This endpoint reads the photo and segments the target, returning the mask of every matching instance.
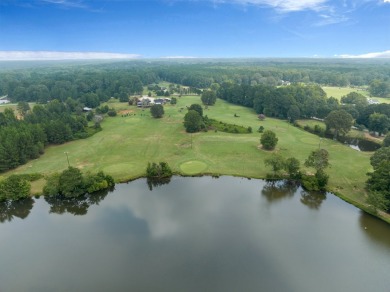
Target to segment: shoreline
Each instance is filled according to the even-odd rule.
[[[337,191],[333,191],[330,189],[326,189],[326,192],[331,194],[354,206],[362,211],[379,219],[389,224],[390,224],[390,214],[383,211],[379,210],[378,209],[376,213],[371,210],[369,206],[354,200]],[[240,178],[253,179],[266,180],[266,178],[260,177],[252,177],[240,175],[215,173],[209,173],[209,172],[193,174],[186,174],[178,172],[174,172],[172,176],[189,177],[198,177],[209,176],[219,178],[217,177],[224,176],[238,177]],[[147,178],[147,177],[143,175],[115,182],[119,184],[125,183],[129,183],[138,179]],[[279,180],[284,180],[282,179],[276,179]]]

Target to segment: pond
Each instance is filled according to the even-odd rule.
[[[226,177],[215,178],[207,177],[186,178],[174,176],[170,183],[158,186],[146,183],[145,179],[117,185],[115,191],[84,198],[76,202],[66,202],[39,198],[0,207],[1,260],[0,271],[0,291],[235,291],[317,291],[390,291],[390,226],[383,222],[362,212],[331,194],[306,193],[298,186],[281,181],[274,184],[261,180]]]

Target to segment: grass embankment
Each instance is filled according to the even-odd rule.
[[[87,139],[74,141],[63,145],[48,147],[40,158],[32,161],[6,174],[17,173],[39,173],[48,174],[61,171],[68,167],[65,152],[68,152],[70,164],[83,170],[95,172],[101,170],[113,176],[117,182],[128,181],[145,175],[147,162],[167,161],[174,172],[186,175],[205,174],[228,175],[257,178],[265,178],[270,169],[264,166],[264,159],[272,153],[259,148],[260,134],[256,132],[260,125],[275,132],[279,140],[276,150],[285,157],[294,157],[300,160],[302,164],[311,152],[319,147],[319,137],[292,126],[285,121],[268,118],[263,121],[259,121],[254,111],[250,109],[230,104],[220,100],[203,113],[209,117],[223,122],[252,127],[254,133],[242,134],[233,134],[213,131],[190,134],[185,132],[182,122],[188,106],[194,103],[200,103],[200,96],[178,98],[178,105],[166,105],[164,118],[158,119],[151,118],[149,109],[144,110],[122,103],[110,102],[109,106],[121,111],[116,117],[105,119],[102,124],[104,130]],[[342,195],[344,199],[357,205],[365,205],[364,185],[367,178],[366,173],[371,170],[369,159],[371,153],[359,152],[332,140],[324,139],[321,143],[321,147],[329,150],[331,167],[326,171],[330,174],[329,190]],[[44,182],[38,181],[32,188],[37,193]],[[121,116],[127,112],[137,115]]]

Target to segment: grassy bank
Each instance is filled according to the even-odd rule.
[[[319,137],[292,126],[285,121],[267,118],[263,121],[259,121],[254,111],[250,109],[230,104],[221,100],[204,112],[208,116],[222,122],[252,127],[254,132],[249,134],[233,134],[213,131],[191,134],[185,132],[182,122],[188,106],[194,103],[200,103],[200,96],[187,96],[178,99],[178,105],[165,105],[165,116],[161,119],[153,119],[148,109],[142,110],[124,103],[110,102],[109,106],[121,112],[115,117],[105,119],[102,124],[103,130],[90,138],[47,148],[44,155],[6,174],[17,173],[39,173],[48,174],[64,170],[68,166],[65,152],[68,152],[70,164],[85,171],[102,171],[113,176],[118,183],[144,176],[148,162],[167,161],[174,172],[185,175],[203,174],[230,175],[257,178],[264,178],[270,170],[264,166],[264,159],[272,153],[259,149],[260,134],[256,132],[260,125],[275,132],[279,140],[276,151],[287,157],[295,157],[303,163],[311,151],[319,148]],[[364,184],[367,178],[366,173],[372,169],[369,163],[370,153],[359,152],[332,140],[324,139],[321,143],[321,147],[329,150],[331,167],[327,170],[330,176],[329,189],[343,195],[348,201],[364,205],[365,199]],[[43,184],[39,180],[33,189],[37,193]],[[122,113],[131,113],[122,117]]]

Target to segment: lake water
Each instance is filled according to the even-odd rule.
[[[301,188],[279,182],[273,185],[261,180],[252,180],[230,177],[213,178],[209,177],[191,178],[173,177],[169,184],[155,187],[151,192],[144,178],[127,184],[118,184],[114,192],[86,198],[75,203],[52,200],[48,202],[42,198],[2,207],[0,217],[0,291],[224,291],[276,291],[280,292],[331,291],[367,291],[390,292],[390,226],[364,213],[331,194],[324,195],[304,193]]]

